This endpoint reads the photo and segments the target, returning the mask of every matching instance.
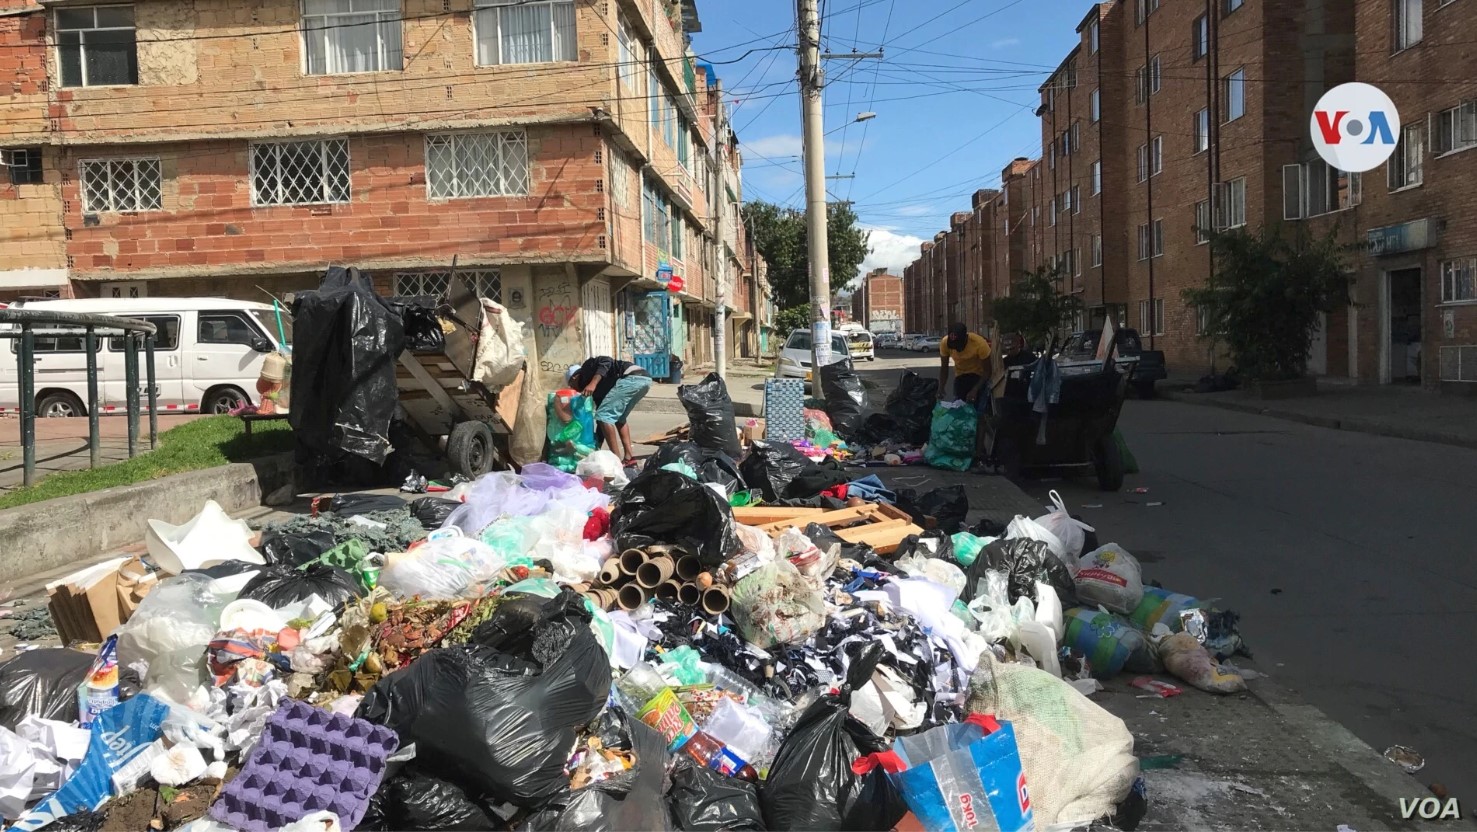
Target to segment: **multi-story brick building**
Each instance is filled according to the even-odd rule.
[[[553,372],[589,353],[622,352],[659,367],[670,353],[709,360],[717,279],[753,274],[718,260],[716,183],[727,160],[717,148],[723,104],[715,77],[695,65],[687,40],[699,28],[693,0],[531,0],[268,0],[245,5],[224,0],[149,0],[103,5],[3,0],[0,49],[17,75],[0,133],[13,184],[0,189],[1,245],[7,254],[0,289],[10,294],[280,296],[313,286],[330,262],[369,270],[386,293],[440,293],[451,263],[531,327],[543,370]],[[683,278],[681,291],[668,292],[668,276]]]
[[[891,332],[901,334],[906,320],[906,308],[902,278],[887,273],[885,268],[878,268],[864,277],[851,299],[853,319],[875,333]]]

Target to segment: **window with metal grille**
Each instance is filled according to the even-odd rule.
[[[451,271],[430,271],[426,272],[399,272],[394,275],[394,293],[399,296],[430,296],[444,302],[449,298]],[[466,281],[478,297],[502,303],[502,289],[500,269],[479,269],[469,270],[457,269],[456,276],[460,279]]]
[[[1421,124],[1403,126],[1401,141],[1387,164],[1387,184],[1391,191],[1417,186],[1423,184],[1424,129]]]
[[[134,85],[138,83],[138,67],[133,5],[99,6],[60,8],[56,11],[56,38],[62,87],[114,85]]]
[[[577,60],[576,26],[573,0],[475,0],[475,24],[478,65],[518,64]]]
[[[252,203],[260,206],[302,204],[345,203],[351,198],[348,139],[252,144],[251,149]]]
[[[1436,113],[1433,117],[1433,154],[1440,155],[1477,146],[1477,101],[1467,101],[1458,106]]]
[[[43,183],[42,149],[38,147],[0,150],[0,163],[6,167],[12,185],[31,184],[39,184]]]
[[[403,69],[400,0],[302,0],[302,23],[306,73],[312,75],[351,73]]]
[[[428,135],[426,139],[427,192],[430,199],[441,199],[494,196],[519,196],[528,194],[530,177],[526,135],[523,131],[501,131],[497,132]]]
[[[1441,264],[1441,297],[1443,303],[1453,303],[1477,301],[1477,256],[1446,261]]]
[[[79,164],[84,213],[156,210],[161,208],[162,185],[161,164],[159,158],[148,159],[85,160]]]
[[[613,149],[609,156],[610,176],[610,191],[613,205],[619,208],[629,208],[630,173],[631,169],[624,156],[620,151]]]

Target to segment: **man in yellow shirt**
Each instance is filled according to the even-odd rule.
[[[981,415],[989,411],[989,385],[990,369],[988,361],[991,355],[990,343],[983,336],[969,332],[964,323],[953,323],[948,334],[940,343],[940,362],[939,381],[940,397],[943,397],[950,370],[950,358],[954,363],[954,398],[970,402]]]

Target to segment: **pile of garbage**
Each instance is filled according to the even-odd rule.
[[[1136,559],[1057,506],[1042,517],[965,527],[969,506],[962,487],[900,492],[782,444],[755,443],[742,460],[687,442],[664,446],[637,472],[592,453],[571,473],[543,463],[492,473],[426,498],[347,494],[292,522],[255,533],[210,507],[184,527],[160,525],[151,539],[151,587],[99,646],[28,651],[0,667],[0,814],[16,829],[336,830],[477,829],[892,830],[910,813],[924,829],[1023,829],[1095,823],[1131,830],[1147,809],[1131,734],[1122,722],[1087,697],[1120,671],[1145,675],[1144,689],[1160,696],[1176,686],[1149,676],[1165,672],[1206,691],[1229,692],[1245,682],[1217,660],[1241,649],[1234,615],[1144,583]],[[898,540],[864,526],[884,506],[915,531]],[[741,523],[764,512],[799,520]]]

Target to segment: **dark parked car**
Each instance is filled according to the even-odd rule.
[[[1167,370],[1163,351],[1142,349],[1141,339],[1137,331],[1132,329],[1119,329],[1116,333],[1117,356],[1115,362],[1123,370],[1129,374],[1130,384],[1142,399],[1153,398],[1155,381],[1167,379]],[[1092,330],[1073,334],[1067,340],[1058,358],[1063,365],[1070,365],[1090,360],[1096,355],[1099,340],[1102,334],[1102,330]]]

